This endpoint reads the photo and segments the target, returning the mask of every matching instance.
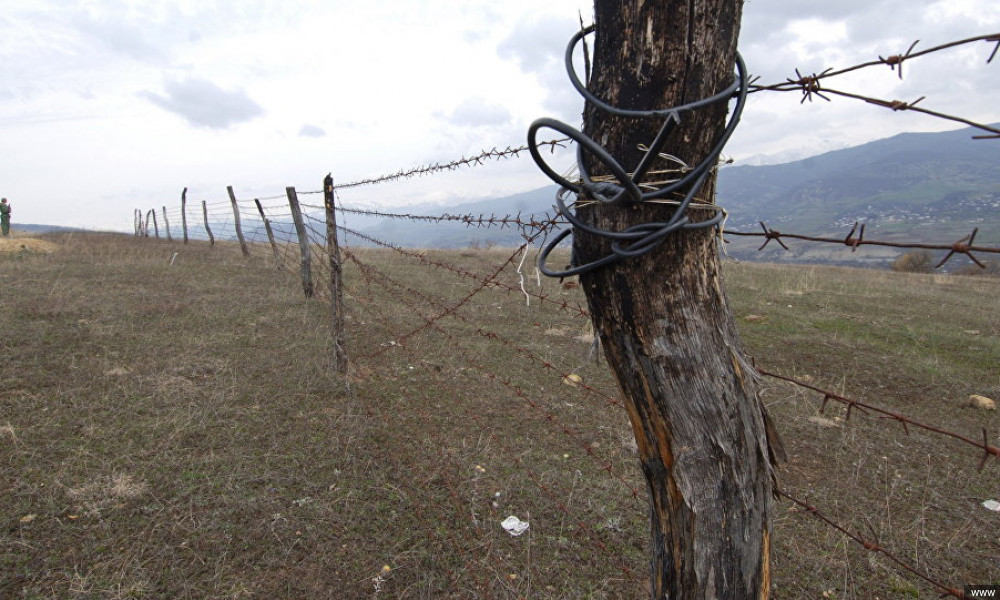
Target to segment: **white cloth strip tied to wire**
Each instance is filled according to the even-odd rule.
[[[575,34],[566,49],[565,60],[568,74],[573,85],[589,104],[612,115],[644,119],[663,119],[662,124],[653,142],[644,148],[644,155],[631,174],[593,139],[582,132],[558,120],[547,118],[537,119],[530,127],[528,133],[529,151],[539,168],[563,189],[556,195],[557,211],[574,226],[558,234],[539,255],[539,270],[549,277],[564,277],[582,274],[626,258],[640,256],[653,250],[669,235],[680,230],[706,229],[720,225],[725,220],[725,211],[713,204],[695,201],[707,177],[717,165],[724,147],[735,130],[746,102],[747,90],[747,71],[741,56],[736,55],[736,76],[732,84],[720,92],[698,101],[676,107],[645,111],[621,109],[607,104],[592,94],[580,80],[573,65],[573,56],[576,45],[586,36],[594,32],[593,25]],[[684,113],[721,102],[728,102],[735,97],[736,105],[722,135],[705,158],[693,168],[683,161],[661,151]],[[668,221],[637,224],[620,231],[608,231],[586,224],[567,205],[564,199],[565,192],[574,192],[579,199],[607,204],[659,202],[676,203],[677,208]],[[565,271],[551,271],[546,264],[548,256],[561,241],[576,230],[611,239],[611,254],[583,265],[572,265]],[[577,143],[577,158],[580,181],[574,182],[554,171],[545,161],[538,147],[537,136],[541,129],[555,130]],[[611,177],[593,177],[586,169],[584,154],[589,153],[609,171]],[[703,208],[714,211],[716,215],[703,221],[691,222],[686,213],[688,208]],[[679,173],[680,177],[653,185],[641,182],[647,174]],[[682,165],[680,169],[664,171],[651,170],[657,157]]]

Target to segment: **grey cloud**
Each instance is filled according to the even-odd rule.
[[[214,129],[225,129],[235,124],[251,120],[264,114],[263,108],[249,97],[244,91],[231,91],[225,90],[208,81],[197,79],[188,79],[184,81],[168,81],[165,86],[166,96],[147,91],[138,94],[168,111],[175,113],[194,125]]]
[[[821,43],[809,44],[814,52],[821,54],[836,50],[844,56],[857,57],[857,61],[874,59],[879,54],[885,56],[904,53],[911,42],[919,38],[924,40],[918,48],[984,33],[966,18],[938,19],[930,15],[931,2],[914,2],[910,0],[843,0],[836,2],[816,2],[812,0],[753,0],[745,4],[741,29],[740,47],[752,73],[763,75],[768,80],[794,75],[794,67],[801,67],[808,70],[847,66],[843,64],[802,64],[802,58],[788,51],[788,43],[796,38],[795,21],[813,19],[832,24],[843,23],[847,38],[829,47]]]
[[[573,126],[578,126],[582,121],[582,116],[584,105],[584,99],[565,77],[554,81],[549,90],[543,106],[550,114],[544,115],[562,120]]]
[[[138,61],[160,65],[169,61],[169,53],[162,47],[150,42],[151,38],[148,31],[141,27],[135,27],[119,22],[77,19],[76,24],[79,30],[106,47],[113,53],[123,55]]]
[[[524,72],[538,73],[556,66],[561,69],[562,61],[566,46],[572,36],[579,28],[578,23],[570,19],[549,17],[532,23],[523,24],[498,45],[498,53],[501,58],[515,60]]]
[[[500,126],[508,124],[513,117],[508,109],[498,104],[492,104],[481,98],[469,98],[456,107],[449,115],[444,116],[445,121],[458,126]]]
[[[498,46],[498,53],[501,58],[515,61],[524,72],[534,74],[547,93],[544,103],[548,115],[576,124],[582,111],[583,100],[572,85],[566,72],[564,58],[566,47],[572,37],[580,28],[576,19],[550,17],[535,22],[522,24]],[[583,78],[582,69],[578,68],[578,72]]]
[[[914,40],[921,39],[915,50],[988,32],[996,27],[988,27],[984,31],[978,21],[965,15],[943,16],[931,10],[932,5],[942,9],[948,5],[900,0],[846,1],[842,3],[790,2],[779,0],[754,0],[745,5],[740,46],[751,72],[762,77],[761,83],[774,83],[794,76],[796,66],[804,73],[817,72],[829,67],[841,68],[883,56],[903,54]],[[885,100],[913,101],[922,96],[927,96],[921,107],[972,118],[985,112],[983,98],[996,94],[1000,84],[993,67],[984,64],[991,48],[985,44],[981,47],[949,51],[906,63],[902,82],[886,66],[868,70],[866,75],[885,77],[883,88],[892,87],[892,91],[875,94],[860,85],[858,77],[846,76],[829,87],[867,95],[888,95]],[[845,38],[832,43],[811,45],[800,39],[797,45],[788,44],[796,38],[795,19],[817,19],[824,23],[842,23]],[[911,116],[905,126],[924,127],[934,119]],[[806,47],[811,55],[798,55],[792,49]],[[853,101],[836,97],[833,103],[839,105]],[[895,119],[903,127],[904,120],[897,115]],[[744,118],[752,120],[751,112]]]
[[[298,135],[301,137],[309,137],[320,138],[326,136],[325,130],[318,126],[310,124],[304,124],[301,128]]]

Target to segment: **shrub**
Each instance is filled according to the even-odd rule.
[[[899,272],[906,272],[927,273],[933,270],[932,256],[929,252],[921,250],[922,251],[913,251],[902,254],[891,265],[892,270]]]

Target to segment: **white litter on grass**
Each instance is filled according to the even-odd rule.
[[[505,519],[501,524],[504,529],[513,536],[519,536],[529,529],[529,522],[523,521],[512,515]]]
[[[982,505],[989,510],[997,512],[1000,512],[1000,502],[993,500],[987,500],[982,503]]]

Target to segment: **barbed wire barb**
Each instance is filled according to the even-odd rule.
[[[903,70],[902,66],[904,61],[910,57],[913,50],[919,42],[921,40],[916,40],[909,47],[905,54],[901,55],[892,55],[887,58],[883,58],[880,54],[879,58],[882,62],[889,66],[892,71],[897,71],[899,79],[903,80]],[[896,68],[898,65],[898,71]]]

